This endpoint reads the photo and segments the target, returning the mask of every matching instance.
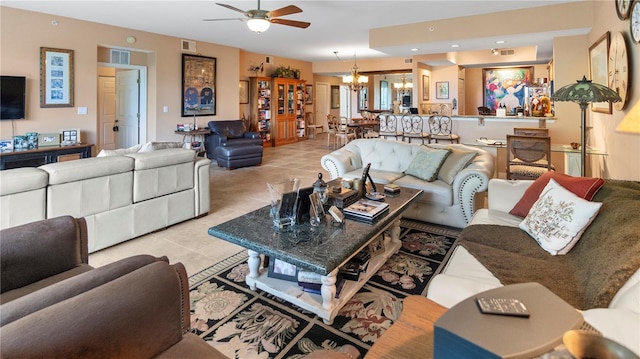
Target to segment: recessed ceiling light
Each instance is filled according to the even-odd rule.
[[[499,40],[494,43],[498,44],[504,44],[505,42],[505,40]]]
[[[418,49],[420,48],[411,48],[411,51],[415,52],[420,50]]]
[[[458,48],[461,46],[458,44],[452,44],[451,47],[454,48]]]

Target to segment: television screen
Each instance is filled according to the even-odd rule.
[[[0,76],[0,120],[4,120],[25,119],[26,79],[24,76]]]

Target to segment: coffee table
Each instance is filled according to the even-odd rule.
[[[400,219],[403,212],[422,195],[423,191],[418,189],[403,188],[397,196],[384,198],[389,205],[389,212],[371,224],[363,223],[346,219],[343,224],[333,224],[329,215],[326,222],[317,227],[313,227],[308,223],[302,223],[284,230],[276,230],[269,215],[270,207],[266,206],[257,210],[210,228],[207,232],[211,235],[248,249],[249,274],[246,278],[246,282],[252,290],[260,289],[318,315],[327,324],[331,324],[339,311],[349,300],[387,260],[390,256],[398,251],[401,245],[399,238],[400,232]],[[261,260],[260,255],[270,256],[270,260],[278,259],[293,265],[300,269],[314,272],[322,275],[321,295],[303,292],[297,283],[269,277],[265,268],[260,267]],[[362,273],[358,281],[347,281],[341,291],[339,297],[335,299],[337,270],[350,259],[382,235],[388,229],[391,236],[384,236],[384,249],[372,257],[365,273]]]

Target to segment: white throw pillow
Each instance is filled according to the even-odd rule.
[[[110,156],[123,155],[131,153],[136,153],[140,150],[142,146],[141,144],[137,144],[137,145],[127,148],[112,150],[102,149],[99,154],[95,157],[105,157]]]
[[[565,255],[577,243],[585,229],[589,226],[597,214],[602,204],[598,202],[590,202],[577,196],[560,185],[551,178],[524,220],[520,223],[519,227],[533,237],[543,249],[553,255]]]
[[[178,148],[183,148],[184,144],[185,143],[179,142],[156,142],[152,141],[145,144],[139,151],[140,152],[148,152],[165,149]]]

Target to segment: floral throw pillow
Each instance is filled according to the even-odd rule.
[[[447,157],[450,153],[450,151],[446,149],[436,149],[425,146],[420,146],[414,158],[407,168],[404,173],[421,179],[429,182],[433,181],[437,178],[439,170]]]
[[[602,204],[598,202],[590,202],[577,196],[560,185],[551,178],[539,198],[534,204],[528,214],[520,224],[519,227],[533,237],[543,249],[553,255],[562,255],[567,254],[580,238],[582,234],[596,216]]]

